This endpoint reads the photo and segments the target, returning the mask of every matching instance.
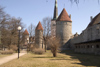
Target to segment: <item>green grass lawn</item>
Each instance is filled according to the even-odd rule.
[[[0,66],[1,67],[100,67],[100,56],[91,55],[83,54],[74,53],[73,51],[67,50],[65,51],[64,51],[60,53],[56,54],[59,55],[57,57],[53,57],[51,52],[49,51],[48,50],[45,54],[41,55],[38,55],[30,53],[27,54],[23,56],[18,59],[13,60]]]

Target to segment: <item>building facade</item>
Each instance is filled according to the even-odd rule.
[[[83,30],[81,34],[77,36],[72,38],[71,41],[71,47],[75,49],[75,52],[85,53],[89,53],[100,54],[100,13],[93,18],[91,18],[91,20],[89,24],[85,30],[84,31]]]

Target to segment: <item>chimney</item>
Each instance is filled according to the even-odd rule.
[[[69,16],[70,20],[71,18],[71,13]]]
[[[90,20],[91,22],[93,18],[93,17],[91,15]]]

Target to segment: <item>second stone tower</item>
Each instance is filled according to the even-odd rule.
[[[35,41],[36,47],[41,48],[43,48],[43,28],[41,24],[41,22],[39,22],[35,30]]]

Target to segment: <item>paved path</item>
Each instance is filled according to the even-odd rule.
[[[0,65],[4,63],[8,62],[14,59],[18,58],[18,53],[14,53],[13,55],[2,58],[0,58]],[[20,53],[19,56],[22,56],[28,53],[24,52],[22,53]]]

